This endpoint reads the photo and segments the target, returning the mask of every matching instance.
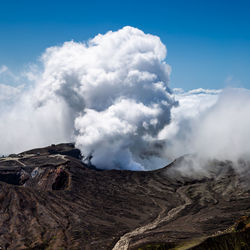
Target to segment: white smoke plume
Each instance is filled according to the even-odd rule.
[[[195,154],[204,159],[213,159],[237,161],[242,158],[250,159],[250,120],[249,116],[250,104],[250,91],[245,89],[208,90],[198,89],[185,92],[180,89],[169,90],[168,84],[171,68],[165,61],[166,57],[166,48],[159,38],[132,27],[125,27],[122,29],[97,36],[85,43],[73,42],[66,42],[60,46],[48,48],[41,58],[42,67],[32,65],[32,70],[25,73],[30,83],[15,87],[0,83],[0,154],[6,154],[55,143],[74,141],[81,150],[84,156],[93,155],[92,163],[100,168],[110,168],[140,170],[155,169],[163,166],[170,161],[184,154]],[[8,74],[13,79],[17,79],[6,66],[1,66],[0,71],[0,76]]]
[[[169,80],[170,68],[165,62],[166,54],[166,48],[157,36],[146,34],[138,29],[130,27],[125,27],[117,32],[109,32],[104,35],[99,35],[85,43],[67,42],[60,46],[48,48],[41,58],[43,67],[32,88],[25,91],[8,111],[1,114],[0,136],[2,141],[0,148],[1,153],[19,150],[25,148],[63,141],[74,140],[84,155],[93,154],[93,164],[103,168],[110,168],[145,169],[140,162],[156,154],[154,149],[159,131],[170,121],[170,110],[175,101],[167,85]],[[18,145],[12,143],[18,142]]]

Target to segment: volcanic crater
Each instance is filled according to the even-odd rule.
[[[136,249],[209,249],[221,249],[222,246],[229,249],[240,246],[244,249],[249,249],[249,235],[250,193],[247,175],[237,172],[233,167],[232,162],[211,161],[210,164],[214,166],[213,171],[207,176],[197,178],[183,175],[175,169],[181,164],[185,164],[185,157],[181,157],[162,169],[151,171],[106,170],[100,171],[94,167],[83,163],[81,152],[71,143],[64,143],[15,154],[0,158],[0,243],[1,249],[111,249],[115,250]]]

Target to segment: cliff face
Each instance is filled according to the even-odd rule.
[[[180,163],[179,159],[161,170],[146,172],[118,171],[119,170],[99,171],[91,169],[81,161],[80,151],[71,144],[59,144],[44,148],[31,150],[17,155],[12,155],[0,159],[0,246],[5,249],[136,249],[157,243],[171,247],[185,244],[191,240],[201,242],[209,236],[220,234],[232,226],[237,219],[250,212],[250,196],[249,189],[242,184],[241,177],[231,168],[230,163],[213,162],[213,164],[223,166],[224,171],[216,173],[208,178],[195,179],[169,174],[169,169],[173,169]]]

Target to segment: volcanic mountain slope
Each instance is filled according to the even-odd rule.
[[[214,167],[212,172],[206,177],[183,177],[175,168],[181,164],[185,164],[185,157],[178,159],[168,166],[157,171],[139,172],[112,170],[98,171],[82,163],[80,151],[74,148],[74,144],[58,144],[44,148],[31,150],[20,154],[0,158],[0,243],[1,249],[120,249],[168,249],[176,247],[182,249],[194,248],[199,250],[212,237],[223,235],[232,231],[232,226],[240,217],[250,215],[250,195],[247,177],[236,173],[232,167],[232,163],[215,161],[210,162]],[[248,223],[242,224],[246,225],[238,229],[244,231],[244,239],[249,237]],[[246,250],[250,246],[245,243]]]

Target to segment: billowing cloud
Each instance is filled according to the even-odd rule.
[[[86,43],[81,43],[72,41],[66,42],[62,45],[48,48],[41,57],[42,68],[34,64],[30,71],[26,73],[28,84],[15,87],[10,85],[0,84],[0,136],[1,140],[0,149],[0,155],[55,143],[74,141],[85,156],[92,155],[92,163],[101,168],[133,169],[134,170],[159,168],[168,162],[184,154],[194,154],[199,155],[200,159],[213,159],[237,161],[242,158],[246,159],[250,158],[249,128],[250,92],[244,89],[229,89],[221,90],[197,89],[186,92],[177,88],[171,91],[168,86],[171,68],[165,61],[166,57],[166,48],[159,38],[132,27],[125,27],[115,32],[109,32],[103,35],[98,35]],[[10,71],[7,67],[1,66],[0,71],[3,75]],[[199,160],[196,166],[202,167]]]
[[[165,63],[166,49],[157,36],[146,34],[137,28],[125,27],[117,32],[109,32],[103,35],[99,35],[85,43],[67,42],[60,46],[48,48],[41,58],[43,66],[38,79],[31,88],[22,95],[21,102],[14,106],[10,112],[2,115],[1,119],[5,118],[11,129],[14,121],[9,117],[14,118],[19,125],[17,138],[14,133],[9,133],[7,143],[10,147],[2,146],[2,150],[6,148],[13,148],[10,144],[15,138],[19,141],[26,141],[27,147],[56,141],[73,139],[82,150],[84,155],[93,154],[93,163],[101,167],[139,169],[143,169],[140,160],[145,162],[145,158],[150,158],[159,132],[170,120],[170,110],[176,103],[167,85],[169,80],[170,66]],[[28,143],[25,139],[27,131],[35,139]],[[145,144],[149,147],[145,150]]]

